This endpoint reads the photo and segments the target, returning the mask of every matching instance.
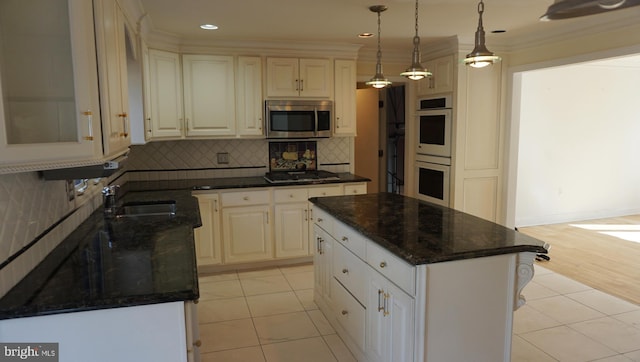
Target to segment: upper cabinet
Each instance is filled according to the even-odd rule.
[[[328,59],[282,58],[273,58],[271,57],[267,59],[267,97],[320,97],[327,98],[331,97],[331,91],[333,76],[332,62]]]
[[[184,115],[185,113],[186,136],[224,136],[235,135],[235,105],[234,60],[233,56],[199,55],[183,55]]]
[[[103,122],[103,140],[104,154],[108,156],[119,153],[127,149],[131,143],[128,92],[127,69],[127,48],[131,54],[131,49],[135,47],[136,42],[131,37],[131,33],[127,31],[123,12],[115,0],[94,0],[94,8],[96,23],[96,40],[98,60],[101,107],[101,111]]]
[[[236,73],[235,57],[231,55],[180,55],[176,53],[152,49],[147,49],[145,53],[145,90],[146,128],[147,140],[157,139],[198,138],[218,137],[225,138],[263,136],[262,103],[262,63],[260,57],[237,57],[237,80]]]
[[[238,56],[236,100],[236,123],[238,135],[249,136],[263,136],[263,122],[262,73],[262,61],[260,57]]]
[[[98,84],[92,2],[83,0],[56,1],[44,0],[28,1],[0,1],[0,173],[14,166],[27,169],[31,164],[35,169],[50,168],[53,161],[59,164],[82,162],[98,163],[102,158],[102,151]]]
[[[454,89],[454,55],[449,55],[443,57],[430,60],[424,62],[427,68],[432,72],[432,76],[424,79],[418,82],[417,91],[418,95],[428,95],[448,92],[452,92]]]
[[[353,60],[335,60],[335,87],[334,91],[335,99],[334,105],[335,109],[334,128],[334,134],[342,136],[356,136],[356,92],[357,88],[356,69],[356,62]]]

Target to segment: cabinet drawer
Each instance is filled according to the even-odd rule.
[[[367,184],[365,183],[360,183],[358,184],[350,184],[344,185],[344,195],[349,195],[366,194],[367,192]]]
[[[340,184],[331,186],[314,187],[308,189],[309,198],[314,197],[335,196],[339,196],[343,195],[343,186]]]
[[[221,193],[221,202],[222,206],[240,206],[249,205],[266,204],[270,203],[270,192],[267,190],[261,190],[257,191],[245,191],[233,192]]]
[[[381,247],[374,242],[367,243],[366,258],[367,263],[384,276],[413,297],[415,294],[415,267],[402,260]]]
[[[334,226],[334,232],[333,237],[337,240],[348,249],[350,250],[359,257],[364,260],[366,259],[366,239],[360,234],[351,228],[340,222],[335,221]]]
[[[334,225],[334,219],[327,213],[311,204],[311,218],[315,224],[319,226],[323,229],[329,234],[333,235]]]
[[[367,276],[366,272],[370,269],[364,262],[338,243],[334,243],[333,256],[333,276],[343,284],[360,303],[366,306],[366,285],[363,281],[367,280]]]
[[[331,291],[334,299],[335,313],[335,318],[340,325],[344,328],[346,332],[361,350],[364,350],[365,330],[365,308],[346,290],[344,288],[336,279],[332,279]]]
[[[278,189],[274,190],[274,199],[275,203],[301,202],[306,202],[308,199],[308,194],[307,189],[301,188],[297,188],[295,189]]]

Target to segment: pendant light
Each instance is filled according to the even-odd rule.
[[[543,21],[563,19],[572,18],[596,14],[630,7],[640,5],[640,0],[556,0],[553,4],[549,6],[547,12],[539,19]]]
[[[415,7],[415,35],[413,38],[413,44],[414,46],[411,66],[404,71],[400,75],[412,80],[419,80],[432,75],[430,71],[421,65],[420,44],[420,39],[418,35],[418,0],[416,0]]]
[[[387,10],[387,6],[383,5],[375,5],[369,7],[369,10],[378,14],[378,44],[376,70],[375,76],[365,83],[376,88],[383,88],[393,83],[385,78],[382,73],[381,56],[382,56],[381,49],[380,40],[381,28],[380,13]]]
[[[465,64],[476,68],[481,68],[497,62],[501,60],[501,58],[488,50],[485,44],[485,32],[483,27],[482,16],[484,9],[484,4],[482,0],[479,1],[478,8],[479,20],[477,29],[475,35],[475,46],[471,53],[468,53],[464,61]]]

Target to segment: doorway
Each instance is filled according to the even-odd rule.
[[[359,84],[357,92],[357,109],[356,113],[357,125],[357,135],[354,140],[355,144],[355,174],[372,179],[368,187],[368,193],[387,192],[404,194],[405,166],[405,85],[401,84],[380,90]]]

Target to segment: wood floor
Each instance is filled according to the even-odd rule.
[[[538,263],[553,271],[600,290],[631,302],[640,305],[640,215],[632,215],[621,217],[584,221],[568,223],[517,228],[521,232],[551,244],[549,255],[552,260]],[[635,237],[639,242],[635,242],[602,233],[602,232],[624,232],[627,237]],[[587,228],[594,228],[599,230],[591,230]]]

